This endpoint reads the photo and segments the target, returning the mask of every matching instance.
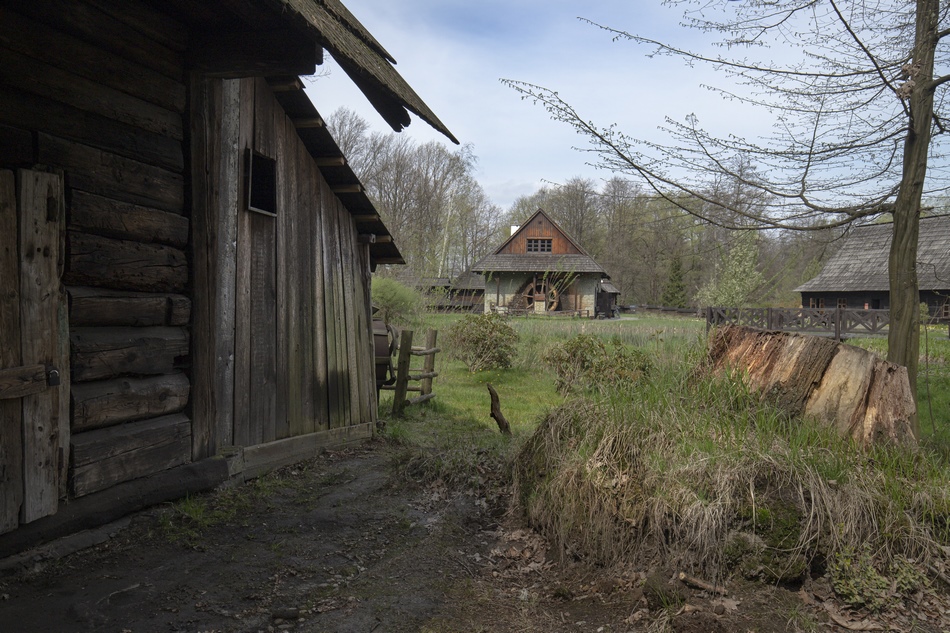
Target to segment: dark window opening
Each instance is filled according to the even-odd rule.
[[[552,238],[541,239],[533,238],[527,238],[527,252],[544,252],[548,253],[552,252]]]
[[[837,303],[837,307],[840,309],[845,309],[848,307],[847,304],[847,299],[845,298],[838,298]]]
[[[245,168],[247,210],[274,217],[277,215],[277,187],[276,160],[247,149]]]

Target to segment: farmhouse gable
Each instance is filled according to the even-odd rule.
[[[511,312],[558,313],[571,313],[589,316],[612,316],[617,294],[602,289],[602,280],[610,279],[605,270],[562,228],[540,208],[521,226],[513,230],[512,235],[491,254],[481,259],[472,266],[472,271],[485,277],[484,311],[500,310]]]

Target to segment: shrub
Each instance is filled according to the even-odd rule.
[[[518,335],[502,316],[493,313],[466,315],[450,328],[448,334],[449,355],[460,360],[473,372],[485,369],[505,369],[511,367]]]
[[[556,390],[563,395],[578,387],[590,388],[602,393],[609,389],[629,387],[637,382],[642,376],[650,371],[652,364],[646,354],[638,349],[627,347],[618,342],[609,347],[598,338],[589,334],[580,334],[563,343],[555,345],[544,356],[544,360],[556,373]]]
[[[371,287],[372,302],[379,310],[379,314],[387,324],[409,325],[413,320],[424,308],[424,302],[420,293],[390,278],[374,278]]]

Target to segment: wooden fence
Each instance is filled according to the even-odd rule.
[[[435,356],[440,350],[436,347],[437,331],[430,328],[426,334],[425,347],[413,347],[412,342],[414,334],[412,330],[403,330],[400,335],[395,384],[390,386],[385,385],[380,388],[394,391],[394,396],[392,410],[393,415],[400,415],[406,405],[415,404],[427,401],[435,396],[432,392],[432,380],[439,375],[435,370]],[[422,369],[411,367],[411,359],[414,355],[424,357]],[[418,396],[411,398],[407,398],[408,392],[419,392]],[[410,385],[409,381],[418,381],[420,385]]]
[[[889,318],[889,310],[863,310],[843,308],[822,309],[806,308],[791,309],[783,308],[743,308],[707,307],[706,312],[707,331],[714,326],[728,323],[748,326],[760,329],[830,335],[837,341],[850,336],[884,335],[888,332]]]

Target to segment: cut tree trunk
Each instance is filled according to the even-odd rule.
[[[906,368],[884,360],[869,351],[818,337],[792,333],[760,331],[738,326],[727,326],[717,329],[710,342],[709,360],[714,371],[741,373],[762,397],[793,415],[812,417],[865,446],[880,442],[916,444],[916,408]]]

